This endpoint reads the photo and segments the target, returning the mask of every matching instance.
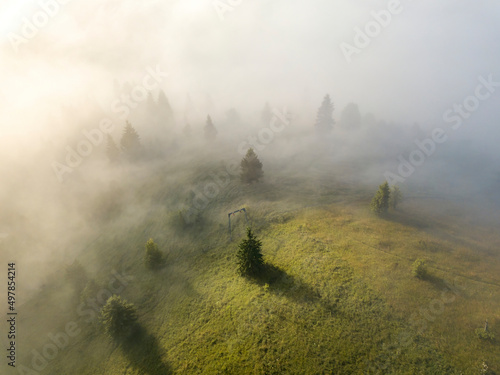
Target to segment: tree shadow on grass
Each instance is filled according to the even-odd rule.
[[[127,340],[122,343],[121,348],[123,353],[129,361],[131,366],[142,374],[147,375],[155,375],[174,374],[169,364],[164,362],[162,358],[163,351],[157,339],[153,335],[148,333],[144,327],[137,325],[132,333]]]
[[[388,221],[400,224],[418,229],[425,229],[429,228],[432,224],[428,221],[419,218],[414,215],[410,215],[400,210],[394,210],[396,211],[391,211],[387,213],[380,215],[381,218]]]
[[[317,303],[327,310],[333,313],[337,310],[333,303],[324,300],[318,291],[291,275],[282,269],[266,262],[263,266],[262,272],[256,276],[250,277],[251,280],[262,286],[268,285],[269,291],[279,295],[281,294],[298,303]]]

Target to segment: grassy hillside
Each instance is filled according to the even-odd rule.
[[[59,271],[37,296],[23,306],[21,326],[25,336],[19,363],[29,367],[34,349],[41,353],[48,340],[47,333],[63,331],[67,322],[74,321],[81,330],[39,373],[46,374],[374,374],[479,374],[485,360],[491,373],[500,372],[500,347],[498,341],[481,341],[474,332],[488,318],[491,330],[500,338],[500,261],[498,251],[500,238],[494,227],[465,225],[460,215],[465,210],[451,201],[414,195],[403,203],[400,210],[380,219],[367,210],[373,189],[357,184],[341,183],[333,174],[312,168],[294,177],[277,167],[266,171],[266,182],[243,187],[235,177],[200,213],[200,223],[184,228],[178,225],[177,203],[190,200],[185,185],[169,181],[170,171],[161,169],[124,192],[99,220],[100,232],[77,257],[99,287],[93,293],[107,287],[116,273],[131,276],[120,295],[138,307],[141,330],[130,344],[118,345],[105,336],[96,319],[78,313],[80,291],[64,282]],[[227,211],[247,207],[251,227],[263,242],[264,259],[274,269],[267,279],[259,282],[239,277],[236,272],[235,255],[246,225],[243,215],[233,219],[233,241],[228,240]],[[167,256],[167,266],[159,272],[148,271],[143,263],[144,244],[152,236]],[[412,263],[419,258],[426,259],[430,276],[423,281],[411,276]],[[219,167],[213,164],[203,173],[184,174],[186,184],[202,181]]]

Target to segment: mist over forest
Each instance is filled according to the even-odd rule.
[[[454,217],[456,227],[474,225],[492,233],[498,228],[500,201],[500,62],[499,4],[491,1],[309,1],[217,1],[39,0],[0,4],[0,176],[0,259],[19,264],[19,309],[55,282],[77,260],[89,275],[98,275],[116,260],[115,269],[128,265],[134,253],[106,255],[112,239],[126,248],[127,234],[136,233],[142,246],[153,234],[160,244],[171,246],[172,274],[182,274],[185,266],[173,264],[192,244],[194,257],[214,247],[208,238],[227,238],[227,212],[244,207],[255,217],[268,215],[280,203],[280,212],[328,204],[357,205],[366,201],[384,181],[401,189],[405,201],[434,218]],[[264,167],[262,181],[249,185],[240,183],[240,162],[252,147]],[[491,234],[487,255],[498,259],[498,239]],[[71,290],[62,290],[59,298],[69,305]],[[481,259],[484,235],[473,252]],[[157,217],[158,232],[145,225]],[[412,217],[411,206],[403,206],[405,216]],[[236,236],[244,236],[242,218]],[[428,200],[450,203],[447,209]],[[431,235],[448,239],[436,229]]]

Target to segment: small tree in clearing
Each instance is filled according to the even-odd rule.
[[[261,250],[262,246],[262,242],[256,238],[251,229],[247,227],[247,238],[242,240],[239,245],[239,249],[237,254],[238,264],[238,272],[243,276],[258,276],[262,272],[264,264],[263,257]]]
[[[259,179],[263,177],[262,163],[260,161],[254,151],[253,148],[249,148],[247,152],[245,157],[241,160],[241,181],[246,183],[250,183],[259,181]]]
[[[144,259],[146,267],[150,269],[158,269],[164,264],[164,260],[163,255],[159,249],[157,245],[151,237],[147,242],[145,246],[145,257]]]
[[[377,192],[373,198],[371,204],[371,210],[377,214],[381,214],[387,212],[389,207],[390,191],[389,185],[387,181],[380,186]]]
[[[111,296],[103,307],[100,314],[100,320],[104,327],[105,331],[111,338],[118,339],[123,339],[128,337],[132,333],[137,321],[137,313],[134,305],[124,300],[120,297],[116,295]]]

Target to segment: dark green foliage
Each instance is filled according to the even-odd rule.
[[[390,194],[390,206],[394,209],[396,210],[398,205],[402,200],[402,194],[398,186],[396,184],[395,187],[394,185]]]
[[[114,295],[109,298],[104,306],[101,310],[100,316],[100,320],[104,327],[105,331],[111,338],[118,339],[123,339],[128,337],[132,333],[137,321],[137,313],[134,305],[124,300],[118,296]]]
[[[110,134],[108,134],[107,137],[107,143],[106,152],[107,156],[110,161],[111,162],[115,162],[119,160],[121,152],[120,151]]]
[[[328,94],[324,98],[322,104],[318,110],[317,115],[315,126],[318,133],[323,134],[327,133],[331,131],[335,122],[334,121],[332,115],[334,110],[334,106]]]
[[[210,141],[214,141],[216,138],[218,133],[217,130],[214,125],[210,116],[207,116],[206,124],[204,128],[204,138]]]
[[[146,267],[150,269],[156,269],[161,268],[164,264],[164,260],[162,252],[159,249],[157,245],[151,237],[147,242],[145,246],[145,255],[144,259]]]
[[[416,278],[422,279],[426,278],[428,275],[427,266],[426,268],[425,260],[419,259],[417,259],[413,264],[412,268],[412,272],[413,276],[418,277]]]
[[[377,192],[373,198],[371,204],[371,210],[377,214],[387,213],[389,207],[390,193],[390,189],[387,181],[380,186]]]
[[[262,164],[255,153],[252,147],[247,152],[245,157],[241,160],[241,173],[240,177],[242,182],[247,183],[258,182],[263,176]]]
[[[263,257],[261,250],[262,246],[262,242],[256,238],[251,229],[247,227],[247,238],[242,240],[239,245],[239,249],[237,255],[238,271],[241,275],[246,276],[257,276],[261,274],[264,268],[264,264]]]
[[[121,147],[124,153],[129,160],[137,160],[141,155],[142,151],[142,147],[138,133],[136,131],[128,121],[127,121],[125,126],[121,140]]]

